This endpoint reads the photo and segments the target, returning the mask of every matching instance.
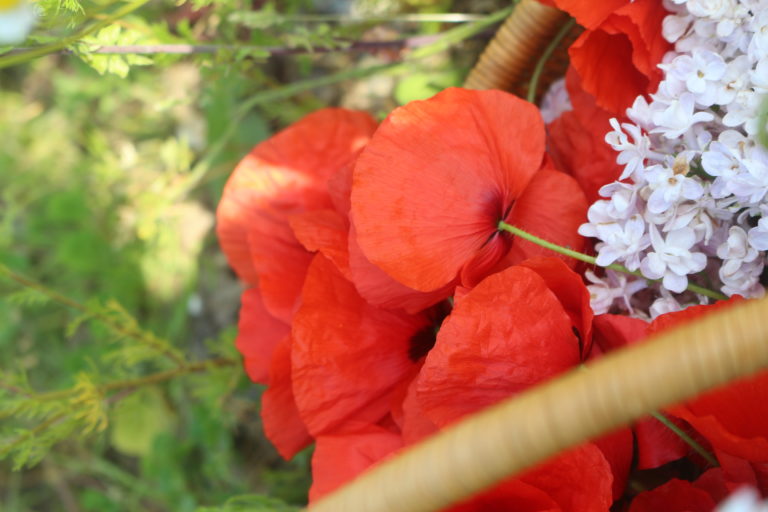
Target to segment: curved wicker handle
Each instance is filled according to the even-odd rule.
[[[509,90],[529,73],[542,51],[569,16],[557,9],[543,5],[536,0],[522,0],[498,31],[493,39],[488,45],[465,81],[464,87],[474,89],[494,89]]]
[[[611,354],[582,369],[578,369],[472,416],[373,468],[343,488],[319,501],[308,510],[312,512],[403,512],[434,511],[458,502],[562,451],[735,378],[748,375],[768,365],[768,299],[745,302],[723,311],[715,312],[698,321],[656,337],[652,340]]]

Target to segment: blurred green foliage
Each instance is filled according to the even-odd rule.
[[[24,53],[0,47],[0,240],[0,459],[0,511],[188,511],[293,510],[307,502],[311,449],[283,462],[262,435],[258,412],[261,389],[244,378],[234,346],[240,287],[219,251],[212,231],[215,207],[229,171],[253,145],[312,110],[331,104],[366,109],[381,117],[398,105],[459,84],[480,43],[458,55],[436,54],[397,75],[359,73],[359,80],[325,87],[311,87],[312,81],[340,71],[388,66],[399,55],[387,50],[368,55],[349,52],[273,56],[261,47],[346,49],[351,41],[431,34],[450,28],[440,24],[397,21],[398,12],[416,14],[467,8],[473,2],[419,1],[201,0],[178,4],[85,0],[41,0],[38,4],[44,15],[25,45],[41,54],[24,61]],[[94,54],[103,45],[204,44],[221,46],[217,51],[191,55]],[[327,21],[299,23],[297,17],[331,13]],[[253,101],[260,94],[284,91],[281,101]],[[392,14],[394,21],[380,22],[366,15]],[[509,2],[499,1],[482,7],[500,8]],[[309,84],[287,91],[284,84]]]

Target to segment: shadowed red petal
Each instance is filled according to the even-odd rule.
[[[330,261],[318,253],[310,266],[302,294],[302,305],[295,315],[293,326],[294,345],[292,354],[293,388],[301,415],[309,430],[315,436],[329,432],[351,417],[374,423],[386,414],[389,408],[391,393],[400,382],[409,376],[414,364],[409,355],[411,337],[430,323],[425,315],[414,316],[383,310],[367,304],[358,294],[353,285],[345,279]]]
[[[640,493],[633,500],[629,512],[711,512],[717,504],[708,493],[695,487],[690,482],[674,479],[650,491]]]
[[[281,214],[279,218],[275,216],[266,222],[272,225],[268,228],[258,229],[266,226],[264,219],[254,220],[253,229],[249,234],[248,238],[253,260],[259,271],[259,285],[265,306],[270,313],[289,324],[297,305],[306,272],[312,256],[296,239],[288,223],[289,214]]]
[[[610,129],[609,119],[616,116],[597,106],[593,96],[583,91],[577,71],[571,66],[566,75],[566,82],[573,109],[564,113],[548,125],[548,153],[553,159],[557,168],[574,177],[585,192],[588,202],[592,203],[601,198],[598,192],[601,187],[616,180],[620,175],[623,168],[616,163],[617,154],[605,140],[605,135]]]
[[[613,477],[612,486],[612,497],[614,501],[617,500],[624,494],[632,465],[633,457],[633,448],[634,438],[631,428],[622,428],[622,429],[597,439],[592,442],[601,452],[610,466]]]
[[[586,360],[591,348],[593,312],[590,306],[590,294],[580,275],[569,269],[561,259],[547,257],[542,257],[525,260],[520,265],[536,272],[543,279],[550,290],[556,295],[562,306],[571,319],[573,327],[578,333],[578,337],[581,343],[582,360]]]
[[[543,124],[536,107],[512,95],[498,91],[474,91],[450,88],[425,101],[417,101],[395,110],[382,124],[357,161],[352,190],[351,211],[360,247],[369,260],[406,286],[423,291],[434,291],[452,282],[460,271],[495,233],[498,221],[506,216],[506,211],[521,194],[541,165],[544,154]]]
[[[269,367],[275,347],[285,337],[290,333],[290,326],[270,315],[264,307],[259,290],[251,287],[243,292],[241,300],[241,306],[236,347],[243,357],[245,369],[251,379],[255,382],[267,384]]]
[[[284,458],[289,459],[299,451],[310,444],[311,440],[306,428],[299,415],[293,395],[291,377],[291,337],[287,336],[275,348],[269,372],[269,385],[262,398],[262,407],[261,414],[265,435],[275,446],[278,451]]]
[[[537,273],[525,267],[512,267],[487,278],[455,304],[454,310],[444,322],[438,334],[435,346],[428,355],[418,378],[417,388],[419,400],[429,418],[442,427],[462,415],[476,411],[568,369],[579,363],[580,358],[578,341],[571,329],[571,321],[557,297]]]
[[[367,113],[336,109],[324,109],[311,114],[255,147],[249,155],[240,162],[227,183],[217,211],[217,232],[221,246],[232,266],[241,278],[252,284],[256,284],[267,279],[274,283],[261,283],[265,304],[274,315],[288,321],[293,305],[287,293],[272,295],[280,291],[274,282],[289,279],[296,269],[295,255],[303,249],[295,240],[286,222],[289,215],[315,209],[332,207],[327,190],[328,179],[345,166],[349,166],[375,129],[376,123]]]
[[[588,206],[584,194],[576,181],[564,173],[552,170],[542,170],[534,178],[524,193],[516,202],[506,222],[548,241],[578,251],[582,251],[586,242],[577,232],[579,226],[585,222]],[[527,259],[539,256],[548,256],[561,258],[570,268],[577,264],[577,260],[557,254],[550,250],[522,239],[516,238],[505,260],[506,264],[517,264]]]
[[[310,503],[331,492],[352,479],[372,465],[402,447],[402,441],[399,435],[377,425],[351,424],[345,432],[320,436],[317,440],[312,462],[313,483],[309,496]]]

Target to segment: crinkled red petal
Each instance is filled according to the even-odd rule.
[[[580,360],[579,343],[571,328],[571,320],[557,297],[537,273],[525,267],[512,267],[484,280],[457,303],[451,314],[444,322],[438,334],[436,344],[427,357],[418,378],[417,389],[419,401],[429,419],[441,426],[543,381],[576,365]]]

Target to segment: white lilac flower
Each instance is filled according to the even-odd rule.
[[[703,195],[704,190],[698,179],[686,176],[688,169],[688,163],[684,159],[677,159],[673,168],[660,165],[655,165],[646,169],[645,175],[650,187],[653,191],[648,199],[648,210],[653,213],[659,214],[670,208],[682,199],[697,200]]]
[[[608,313],[614,303],[618,300],[622,306],[629,314],[633,314],[633,309],[631,305],[631,297],[639,291],[647,287],[645,280],[641,279],[637,279],[629,280],[626,274],[615,272],[608,269],[604,278],[599,277],[590,270],[585,271],[585,276],[591,284],[586,286],[590,294],[590,305],[593,311],[596,315]]]
[[[650,245],[649,237],[645,232],[645,223],[641,216],[636,214],[623,223],[616,222],[596,224],[592,222],[580,226],[579,233],[585,236],[593,236],[603,241],[595,246],[598,253],[596,260],[598,266],[607,266],[618,261],[623,261],[625,266],[630,270],[636,270],[640,265],[640,256],[643,250]]]
[[[706,265],[706,256],[699,252],[690,252],[696,241],[696,237],[694,231],[688,227],[669,232],[666,238],[662,237],[655,225],[650,225],[650,237],[653,249],[641,262],[640,269],[644,276],[650,279],[663,279],[662,283],[665,288],[673,292],[680,293],[685,290],[688,284],[688,275],[702,271]]]
[[[683,309],[683,306],[673,297],[669,294],[668,294],[655,300],[651,305],[649,309],[650,317],[652,320],[661,315],[679,311]]]
[[[590,206],[588,223],[581,226],[579,233],[600,239],[596,247],[600,264],[619,262],[640,270],[647,279],[662,279],[661,285],[651,285],[642,305],[633,298],[634,316],[645,318],[686,305],[675,295],[685,289],[690,275],[705,272],[704,282],[728,295],[758,296],[765,292],[760,282],[768,251],[768,150],[757,141],[757,114],[768,95],[768,0],[662,0],[669,13],[662,23],[663,38],[675,45],[659,66],[665,74],[650,101],[640,95],[626,112],[625,121],[611,120],[604,138],[616,152],[616,162],[624,167],[619,181],[603,186],[599,192],[604,199]],[[603,304],[621,305],[627,284],[614,279],[605,279],[591,284]]]
[[[768,512],[768,501],[762,501],[758,492],[753,487],[742,487],[734,492],[727,498],[719,504],[714,512]]]
[[[542,99],[540,111],[545,124],[549,124],[563,113],[573,109],[565,83],[565,78],[554,81]]]
[[[757,258],[758,252],[749,244],[747,233],[744,229],[738,226],[732,226],[729,230],[729,235],[726,241],[717,248],[717,255],[720,259],[728,261],[725,266],[729,264],[740,266],[744,263],[752,262]]]
[[[768,250],[768,217],[763,217],[759,219],[757,226],[756,226],[749,230],[748,235],[748,241],[752,247],[760,251],[764,251]]]
[[[702,49],[694,49],[691,55],[681,55],[675,58],[667,67],[670,75],[684,82],[688,91],[694,94],[698,103],[707,106],[714,104],[716,83],[725,75],[727,65],[721,56],[714,52]]]
[[[738,295],[749,298],[761,297],[764,293],[764,287],[758,282],[764,268],[764,263],[761,259],[739,265],[729,265],[728,261],[719,269],[718,276],[723,284],[721,291],[729,296]]]
[[[621,124],[613,117],[609,123],[614,130],[606,134],[605,138],[605,142],[612,146],[614,150],[619,152],[616,162],[625,166],[624,170],[618,180],[623,180],[633,175],[643,168],[645,160],[650,157],[660,158],[662,156],[650,151],[650,140],[642,131],[638,126],[627,123]],[[624,130],[633,138],[631,143]]]
[[[712,113],[700,111],[694,112],[695,99],[693,93],[684,93],[677,99],[672,99],[664,110],[655,113],[652,118],[657,127],[650,132],[663,134],[666,138],[671,139],[678,137],[691,128],[695,123],[712,121],[715,117]]]
[[[34,7],[24,0],[0,0],[0,45],[9,45],[21,43],[25,40],[36,20],[36,13]]]

